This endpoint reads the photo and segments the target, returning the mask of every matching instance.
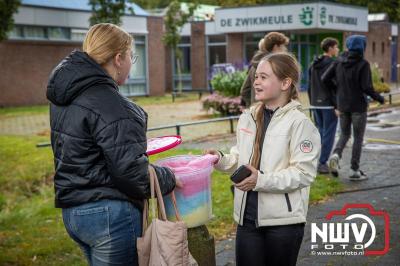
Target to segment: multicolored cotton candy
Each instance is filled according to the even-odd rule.
[[[181,216],[189,228],[205,224],[212,217],[211,194],[211,175],[213,168],[213,163],[219,158],[215,155],[193,156],[187,155],[189,156],[178,156],[165,159],[156,162],[157,165],[168,167],[174,171],[176,178],[182,182],[183,188],[175,190],[178,208]],[[165,196],[164,199],[167,215],[169,220],[175,220],[175,214],[172,202],[170,196]]]

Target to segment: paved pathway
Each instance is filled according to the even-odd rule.
[[[305,233],[298,260],[298,265],[400,265],[400,145],[385,146],[385,144],[376,145],[366,144],[364,148],[361,163],[361,169],[365,171],[370,178],[362,182],[351,182],[347,178],[350,166],[350,147],[346,147],[342,161],[342,167],[339,178],[345,185],[345,190],[350,192],[342,193],[323,203],[310,206],[308,214],[308,223],[305,228]],[[370,203],[377,210],[384,210],[388,212],[390,217],[390,250],[388,254],[379,257],[375,256],[369,257],[365,256],[311,255],[311,228],[310,223],[317,223],[326,222],[325,216],[332,210],[340,210],[347,203]],[[216,246],[217,265],[234,265],[234,234],[231,238],[218,242]],[[389,128],[385,130],[372,128],[370,123],[366,134],[366,138],[377,138],[395,141],[400,141],[400,126]],[[225,150],[235,142],[234,136],[226,136],[222,142],[211,139],[202,142],[185,144],[187,148],[202,148],[214,147]],[[380,249],[383,245],[383,232],[384,224],[383,219],[373,218],[377,231],[377,239],[371,248]],[[379,115],[373,119],[378,119],[380,123],[392,123],[400,120],[400,117],[396,111],[391,113]],[[368,237],[370,232],[366,232]]]

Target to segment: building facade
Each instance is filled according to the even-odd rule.
[[[362,34],[367,36],[366,59],[380,68],[382,77],[388,82],[396,82],[399,77],[400,47],[398,40],[399,30],[398,25],[390,23],[386,15],[368,15],[368,10],[362,7],[321,2],[314,3],[278,5],[216,9],[212,21],[195,21],[184,26],[181,32],[182,37],[179,46],[183,56],[180,62],[181,72],[177,72],[177,61],[172,51],[163,45],[162,38],[165,29],[163,17],[150,15],[135,5],[135,15],[124,15],[121,26],[135,37],[135,53],[139,55],[138,61],[132,68],[127,84],[121,87],[121,92],[127,96],[145,96],[162,95],[178,87],[178,81],[182,82],[184,90],[201,89],[208,90],[211,65],[222,63],[231,63],[235,65],[244,65],[248,63],[256,50],[258,42],[267,32],[280,31],[290,38],[289,50],[298,58],[303,70],[307,69],[314,57],[321,53],[320,43],[323,38],[330,36],[338,39],[343,51],[345,38],[351,34]],[[23,0],[18,12],[14,17],[16,26],[9,36],[9,40],[0,43],[0,107],[39,104],[47,103],[45,93],[48,78],[52,69],[66,56],[75,49],[81,49],[82,42],[89,27],[90,8],[85,0],[77,1],[86,4],[82,6],[68,6],[69,1],[56,1],[64,5],[46,6],[39,0]],[[307,71],[302,71],[301,87],[305,88],[308,81]]]

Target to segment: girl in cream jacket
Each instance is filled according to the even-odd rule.
[[[234,218],[238,225],[236,240],[236,265],[295,265],[303,236],[307,213],[310,187],[315,178],[320,149],[320,136],[316,128],[307,116],[302,112],[300,103],[296,101],[297,97],[296,85],[299,81],[300,71],[299,64],[293,56],[287,53],[276,53],[267,56],[261,60],[257,68],[254,85],[256,101],[260,102],[244,112],[240,117],[237,128],[237,142],[228,155],[212,149],[205,153],[220,155],[215,167],[221,171],[231,173],[236,170],[239,166],[244,165],[251,170],[251,175],[235,186],[234,197]]]

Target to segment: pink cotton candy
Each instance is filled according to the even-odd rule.
[[[213,170],[213,164],[218,160],[218,156],[212,155],[197,156],[195,155],[181,155],[160,160],[155,163],[157,165],[171,168],[174,172],[177,179],[183,183],[183,188],[176,188],[175,192],[177,201],[177,205],[183,219],[189,227],[197,226],[205,223],[212,217],[211,194],[211,174]],[[168,217],[172,217],[174,214],[170,197],[164,197],[166,204],[166,209]]]
[[[196,157],[192,160],[183,159],[181,160],[178,159],[173,161],[169,161],[162,165],[173,169],[174,173],[179,175],[180,174],[189,173],[197,171],[211,166],[218,160],[218,156],[209,154],[200,157]]]
[[[213,164],[218,160],[218,156],[209,154],[201,156],[179,156],[173,157],[158,161],[156,164],[162,166],[171,168],[175,174],[175,175],[183,184],[183,189],[179,189],[179,191],[188,197],[193,195],[206,189],[209,189],[210,185],[210,176],[213,168]]]

